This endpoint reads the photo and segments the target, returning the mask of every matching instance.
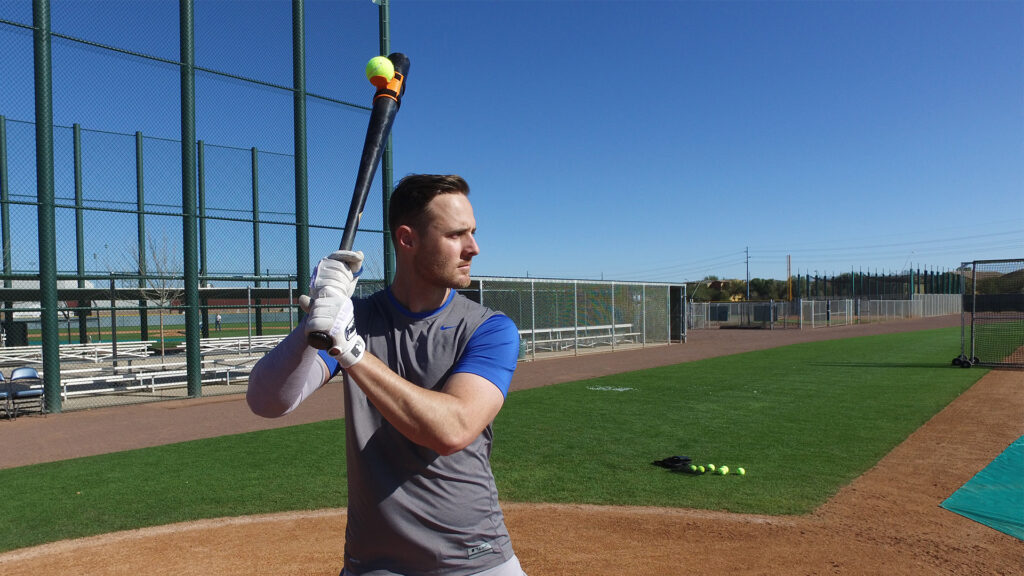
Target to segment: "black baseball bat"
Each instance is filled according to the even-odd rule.
[[[379,164],[404,93],[406,80],[410,65],[409,59],[403,53],[392,53],[388,57],[395,69],[394,78],[374,93],[372,109],[350,206],[339,250],[348,250],[352,248],[360,219],[378,164]],[[310,332],[307,337],[307,343],[312,347],[323,350],[329,349],[334,341],[326,332]]]

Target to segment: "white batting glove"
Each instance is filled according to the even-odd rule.
[[[352,300],[344,295],[323,297],[312,300],[303,295],[299,300],[300,307],[307,312],[305,331],[307,335],[313,332],[323,332],[332,338],[332,345],[327,351],[329,355],[336,359],[343,368],[347,369],[361,360],[365,351],[365,342],[356,330]]]
[[[361,251],[338,250],[321,260],[315,268],[310,280],[309,292],[311,299],[342,294],[350,298],[354,292],[357,281],[362,272],[364,256]]]
[[[359,276],[362,271],[363,253],[339,250],[324,258],[317,264],[310,281],[310,296],[303,295],[299,297],[299,305],[308,315],[306,320],[305,331],[307,335],[313,332],[325,333],[333,339],[333,345],[328,349],[328,353],[337,359],[343,368],[347,368],[360,360],[365,347],[362,338],[356,333],[351,298]]]

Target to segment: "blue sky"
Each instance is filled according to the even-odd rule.
[[[461,173],[471,183],[482,251],[473,270],[478,275],[669,281],[697,280],[707,275],[743,278],[748,247],[750,277],[785,278],[787,254],[794,273],[951,268],[966,260],[1024,257],[1024,2],[814,2],[391,1],[391,50],[407,53],[412,63],[406,97],[394,129],[395,176],[413,172]],[[176,139],[177,72],[171,65],[105,62],[89,68],[94,50],[64,43],[54,48],[77,53],[54,70],[78,88],[70,95],[55,90],[55,122]],[[290,85],[289,2],[280,1],[201,2],[197,2],[197,59],[201,65],[281,85]],[[307,70],[310,91],[363,103],[372,91],[362,78],[362,65],[376,50],[376,7],[367,0],[312,2],[307,5]],[[198,79],[200,138],[228,146],[291,154],[291,96],[203,75]],[[54,29],[173,60],[177,57],[176,2],[54,1]],[[319,144],[310,151],[312,221],[344,220],[366,114],[315,101],[310,106],[310,138]],[[31,121],[31,76],[4,68],[9,89],[0,99],[0,115]],[[288,175],[266,184],[263,210],[288,209]],[[26,22],[24,4],[1,0],[0,18]],[[329,252],[338,242],[332,233],[313,237],[310,250]],[[0,37],[0,47],[31,51],[31,42]],[[92,84],[131,86],[127,90],[81,89]],[[220,233],[233,236],[245,232],[225,222]],[[164,180],[173,198],[173,170]],[[381,219],[370,206],[365,223]],[[237,193],[248,194],[241,174]]]

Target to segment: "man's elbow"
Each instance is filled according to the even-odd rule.
[[[246,401],[250,411],[256,415],[266,418],[276,418],[282,416],[288,412],[289,407],[283,404],[270,388],[264,385],[262,373],[258,362],[251,372],[249,378],[249,383],[246,394]]]
[[[435,439],[434,444],[431,449],[443,456],[448,456],[456,453],[468,447],[479,435],[479,433],[473,433],[466,431],[453,432],[446,435],[442,435]]]
[[[287,406],[275,401],[264,394],[255,393],[254,388],[250,386],[246,395],[246,400],[250,410],[256,415],[266,418],[276,418],[282,416],[287,413]]]

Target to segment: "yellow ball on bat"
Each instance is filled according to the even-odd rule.
[[[367,64],[365,70],[366,76],[373,85],[378,88],[384,88],[394,78],[395,72],[394,66],[390,59],[384,56],[377,56],[370,59]]]

